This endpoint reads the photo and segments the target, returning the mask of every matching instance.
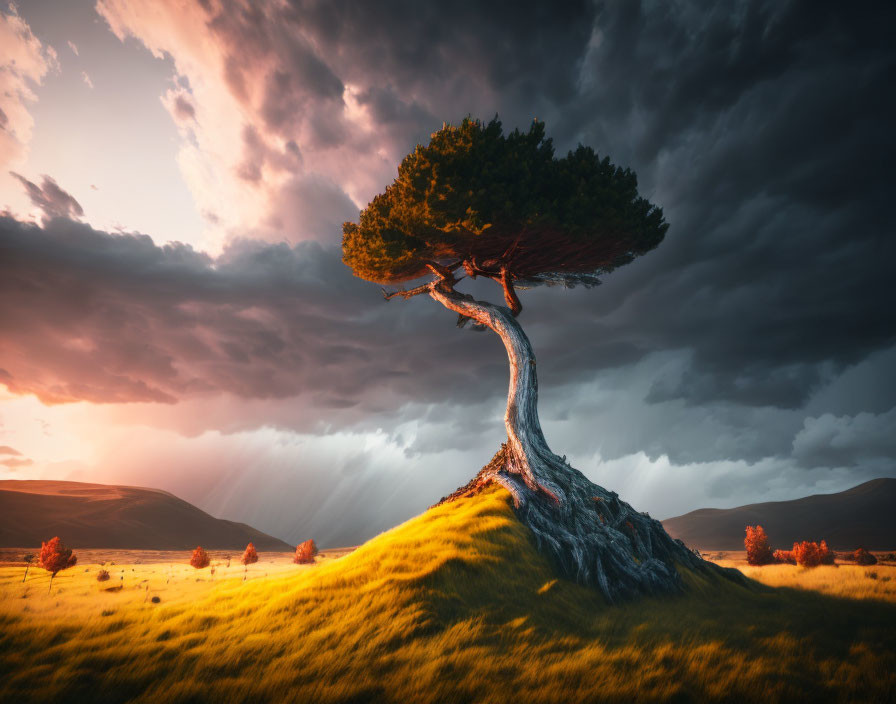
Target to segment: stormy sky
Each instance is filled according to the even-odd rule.
[[[593,480],[661,519],[707,505],[721,507],[841,490],[877,476],[896,476],[896,253],[892,219],[896,57],[888,37],[896,16],[889,3],[699,2],[422,3],[418,2],[159,2],[27,0],[0,13],[0,476],[136,484],[169,490],[218,516],[240,520],[292,542],[312,536],[324,546],[355,544],[423,510],[475,474],[502,442],[507,370],[502,344],[494,335],[456,329],[453,315],[428,298],[384,303],[377,286],[353,278],[340,259],[341,227],[393,180],[400,158],[448,120],[499,115],[507,130],[543,120],[560,156],[581,142],[638,173],[641,193],[663,208],[670,228],[659,249],[608,276],[597,290],[528,290],[521,319],[538,353],[542,420],[549,443]],[[470,292],[499,301],[496,290],[479,284]]]

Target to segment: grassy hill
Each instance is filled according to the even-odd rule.
[[[796,589],[772,589],[683,574],[689,590],[686,595],[607,607],[597,593],[556,577],[550,565],[536,552],[525,527],[514,517],[506,491],[494,488],[476,496],[439,506],[376,538],[342,559],[260,575],[261,564],[252,567],[252,580],[192,573],[188,568],[139,565],[120,591],[106,592],[81,565],[56,577],[53,596],[46,596],[47,575],[21,585],[22,569],[0,568],[0,701],[212,702],[235,701],[396,702],[534,702],[742,700],[785,701],[893,701],[896,686],[896,582],[883,582],[896,568],[880,567],[872,580],[859,568],[822,568],[874,584],[876,598],[863,600]],[[152,594],[162,595],[160,605],[146,600]]]
[[[242,523],[215,518],[189,503],[165,491],[148,488],[50,480],[1,480],[0,485],[0,547],[37,547],[54,536],[61,536],[68,547],[164,550],[191,549],[199,544],[212,549],[243,549],[250,540],[261,550],[291,550],[293,546]]]
[[[758,503],[729,509],[702,509],[661,521],[669,534],[684,541],[687,545],[703,550],[743,550],[746,525],[763,525],[774,548],[789,549],[794,542],[806,540],[818,541],[824,539],[831,548],[838,550],[854,550],[860,546],[870,550],[893,550],[896,546],[896,479],[880,477],[839,493],[815,495],[788,501]]]

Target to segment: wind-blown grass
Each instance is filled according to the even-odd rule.
[[[794,589],[749,588],[686,573],[687,595],[607,606],[595,592],[559,578],[534,548],[526,528],[513,516],[506,491],[495,488],[473,497],[438,507],[376,538],[344,558],[311,567],[272,568],[243,583],[241,569],[213,580],[177,565],[127,566],[121,592],[107,592],[94,580],[95,572],[71,571],[57,576],[52,597],[45,597],[46,582],[21,585],[22,569],[0,568],[0,701],[304,701],[337,702],[553,701],[762,700],[767,702],[801,700],[886,701],[896,698],[896,600],[890,591],[862,601]],[[158,606],[145,598],[155,593],[163,595]]]

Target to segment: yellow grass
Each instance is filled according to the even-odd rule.
[[[685,573],[690,590],[685,596],[606,606],[595,592],[556,577],[510,509],[506,491],[494,489],[478,496],[434,509],[373,540],[347,556],[309,567],[261,562],[249,569],[255,576],[244,584],[240,567],[199,576],[187,565],[127,565],[121,591],[103,591],[103,586],[116,586],[122,565],[112,566],[110,582],[96,583],[96,565],[80,565],[57,576],[51,597],[46,596],[47,576],[37,574],[22,586],[20,568],[0,568],[0,701],[95,701],[224,702],[235,701],[406,702],[742,700],[785,701],[803,700],[888,701],[896,695],[896,603],[888,577],[894,568],[877,568],[878,580],[859,577],[866,568],[830,570],[830,578],[789,568],[763,568],[759,580],[801,589],[746,588]],[[147,600],[157,593],[160,605]]]
[[[841,598],[861,600],[878,600],[896,603],[896,566],[887,565],[860,566],[852,564],[839,564],[835,566],[821,566],[813,568],[807,568],[784,564],[776,564],[759,567],[736,565],[745,575],[768,586],[809,590]],[[735,566],[722,559],[718,564],[725,566]]]

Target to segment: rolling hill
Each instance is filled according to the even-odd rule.
[[[812,572],[873,598],[843,598],[800,589],[773,589],[684,570],[685,593],[607,605],[598,591],[564,579],[537,549],[529,529],[514,515],[510,493],[496,486],[436,507],[376,537],[344,557],[269,573],[256,568],[245,582],[241,569],[201,574],[186,565],[138,565],[112,591],[98,586],[94,564],[59,573],[49,594],[50,575],[39,569],[24,584],[21,566],[0,568],[0,702],[281,702],[432,704],[455,702],[531,704],[614,702],[886,702],[896,693],[896,602],[884,567],[870,580],[859,566],[820,568]],[[762,575],[791,574],[791,580],[805,580],[806,571],[787,564],[762,568]],[[146,597],[161,594],[159,604]]]
[[[215,518],[189,503],[169,493],[157,489],[63,481],[44,481],[0,480],[0,547],[34,547],[58,534],[70,548],[87,548],[174,550],[194,548],[198,543],[209,549],[243,549],[250,540],[260,550],[292,550],[293,546],[242,523]]]
[[[759,525],[764,527],[774,548],[788,548],[796,541],[825,539],[831,548],[839,550],[853,550],[860,546],[870,550],[893,550],[896,546],[896,479],[882,478],[870,481],[840,493],[815,495],[795,500],[754,504],[728,509],[702,509],[661,521],[669,534],[682,540],[690,547],[706,550],[742,550],[746,525]]]

